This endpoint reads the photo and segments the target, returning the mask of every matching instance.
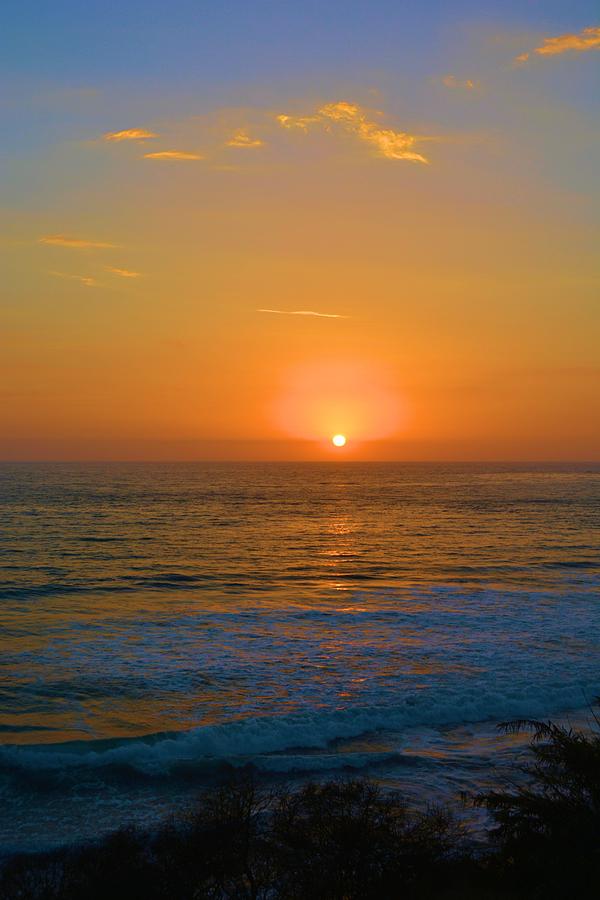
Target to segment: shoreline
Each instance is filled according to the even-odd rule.
[[[466,898],[592,897],[589,887],[600,873],[597,856],[598,807],[596,802],[600,775],[600,720],[587,732],[551,722],[510,723],[504,726],[506,733],[530,733],[524,783],[474,793],[462,803],[486,811],[491,820],[483,842],[453,804],[415,809],[399,791],[388,791],[372,779],[310,781],[294,787],[262,785],[248,769],[195,798],[187,807],[176,808],[150,829],[129,824],[94,840],[80,841],[53,850],[5,854],[0,860],[0,896],[5,900],[94,900],[98,898],[143,896],[147,900],[194,898],[265,900],[377,900],[405,896],[416,900]]]
[[[527,754],[528,736],[500,734],[497,720],[489,719],[482,722],[436,728],[409,727],[400,737],[402,745],[392,750],[390,738],[382,731],[334,741],[321,748],[288,748],[263,757],[243,756],[235,758],[181,759],[174,768],[143,770],[131,767],[124,757],[107,766],[100,765],[101,754],[87,748],[87,742],[77,742],[77,753],[62,753],[60,764],[45,771],[38,766],[35,747],[24,748],[29,760],[26,769],[14,772],[16,793],[7,785],[6,799],[14,798],[13,827],[18,827],[23,837],[14,842],[3,837],[0,855],[53,850],[72,844],[72,833],[86,833],[90,823],[82,819],[78,797],[83,796],[90,810],[96,808],[94,831],[106,836],[114,827],[128,824],[150,829],[172,810],[189,805],[189,797],[214,788],[246,772],[267,790],[287,786],[297,790],[310,783],[325,783],[332,778],[345,781],[365,778],[380,785],[386,792],[400,791],[415,810],[438,804],[460,807],[460,793],[473,788],[485,790],[512,776]],[[591,708],[579,708],[552,717],[555,722],[589,731]],[[458,818],[469,822],[478,842],[486,827],[485,815],[462,810]],[[97,743],[110,752],[122,745],[119,741],[103,740]],[[166,736],[159,732],[143,743],[151,749]],[[40,836],[51,833],[63,835],[47,843]],[[0,749],[5,778],[8,771],[3,745]],[[131,737],[124,746],[138,746],[140,739]],[[85,752],[86,765],[76,766],[76,760]],[[90,758],[96,757],[97,766],[90,765]]]

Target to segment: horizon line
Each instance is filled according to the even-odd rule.
[[[158,459],[146,458],[38,458],[0,458],[0,464],[103,464],[186,464],[207,463],[240,464],[254,463],[291,464],[303,463],[308,464],[350,463],[401,464],[458,464],[542,464],[546,465],[559,464],[600,465],[600,459],[560,458],[484,458],[460,459],[444,458],[368,459],[344,458],[342,453],[335,458],[325,459],[285,459],[269,458],[259,459],[250,457],[246,458],[206,458],[200,457],[193,459],[171,458]]]

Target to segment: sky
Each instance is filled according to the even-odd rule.
[[[0,267],[0,459],[231,459],[600,460],[600,320],[598,256],[600,14],[596,2],[540,0],[456,2],[382,0],[173,2],[36,2],[5,0],[0,31]],[[336,432],[349,438],[344,449],[330,444]]]

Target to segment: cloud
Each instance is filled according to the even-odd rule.
[[[74,280],[87,287],[94,287],[98,286],[98,282],[93,278],[89,276],[84,276],[72,274],[64,273],[56,271],[53,271],[49,273],[54,276],[70,280]]]
[[[191,152],[172,150],[143,154],[145,159],[175,161],[187,161],[202,160],[204,156]]]
[[[421,154],[412,149],[417,142],[426,138],[394,130],[381,128],[367,117],[367,113],[360,106],[343,101],[327,104],[317,110],[316,115],[305,117],[297,117],[281,114],[276,117],[282,127],[289,129],[296,128],[307,132],[310,126],[321,124],[330,130],[332,123],[354,135],[363,141],[373,146],[377,154],[388,159],[399,160],[409,160],[427,164],[428,160]]]
[[[116,245],[112,243],[88,240],[62,234],[56,234],[43,236],[38,239],[38,243],[46,245],[60,246],[75,249],[97,249],[114,248]]]
[[[315,116],[301,117],[290,116],[285,114],[279,114],[277,119],[281,126],[289,129],[296,128],[307,131],[309,126],[315,123],[319,123],[321,119],[319,115]]]
[[[227,146],[238,148],[256,148],[264,146],[264,142],[257,138],[251,138],[249,134],[244,130],[242,129],[235,132],[235,133],[227,142]]]
[[[531,57],[531,53],[540,56],[554,56],[570,51],[582,52],[595,49],[600,49],[600,26],[593,26],[584,29],[578,34],[569,33],[553,37],[545,38],[540,46],[535,48],[530,52],[524,52],[515,58],[516,63],[526,63]]]
[[[475,81],[468,79],[462,80],[451,74],[448,74],[441,79],[443,85],[451,89],[460,88],[470,90],[475,89],[477,85]]]
[[[262,308],[255,311],[262,313],[282,315],[305,316],[310,316],[322,318],[330,318],[335,319],[348,318],[348,316],[337,314],[322,313],[314,311],[304,310],[290,311],[275,309],[266,309]]]
[[[106,266],[106,271],[124,278],[136,278],[141,277],[141,273],[121,268],[116,267]]]
[[[104,140],[110,142],[133,141],[139,141],[149,139],[157,138],[159,134],[140,128],[135,128],[114,132],[104,133],[103,138]]]

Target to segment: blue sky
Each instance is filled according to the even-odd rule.
[[[47,140],[61,121],[98,121],[107,107],[110,114],[127,116],[135,112],[171,115],[213,104],[245,105],[278,101],[281,96],[323,95],[349,85],[407,94],[410,86],[448,71],[485,72],[487,67],[508,67],[514,49],[547,34],[576,31],[596,22],[598,4],[581,0],[569,3],[534,0],[527,2],[404,2],[384,0],[333,2],[258,0],[254,2],[130,2],[119,4],[100,2],[6,2],[2,5],[0,40],[0,98],[6,130],[5,145],[30,149],[40,131],[39,140]],[[586,68],[557,66],[529,77],[529,82],[542,78],[557,99],[566,96],[571,104],[591,106],[598,88]],[[95,92],[94,103],[83,102]]]
[[[444,60],[452,56],[452,43],[462,30],[546,33],[576,31],[596,21],[598,4],[581,0],[569,3],[544,0],[489,2],[453,2],[369,0],[278,2],[259,0],[255,2],[165,2],[130,0],[121,4],[102,2],[6,2],[2,5],[2,69],[4,76],[32,84],[37,79],[62,85],[93,84],[100,86],[126,82],[129,87],[152,85],[207,89],[218,85],[275,78],[292,79],[320,73],[370,71],[380,69],[425,71],[438,55]]]

